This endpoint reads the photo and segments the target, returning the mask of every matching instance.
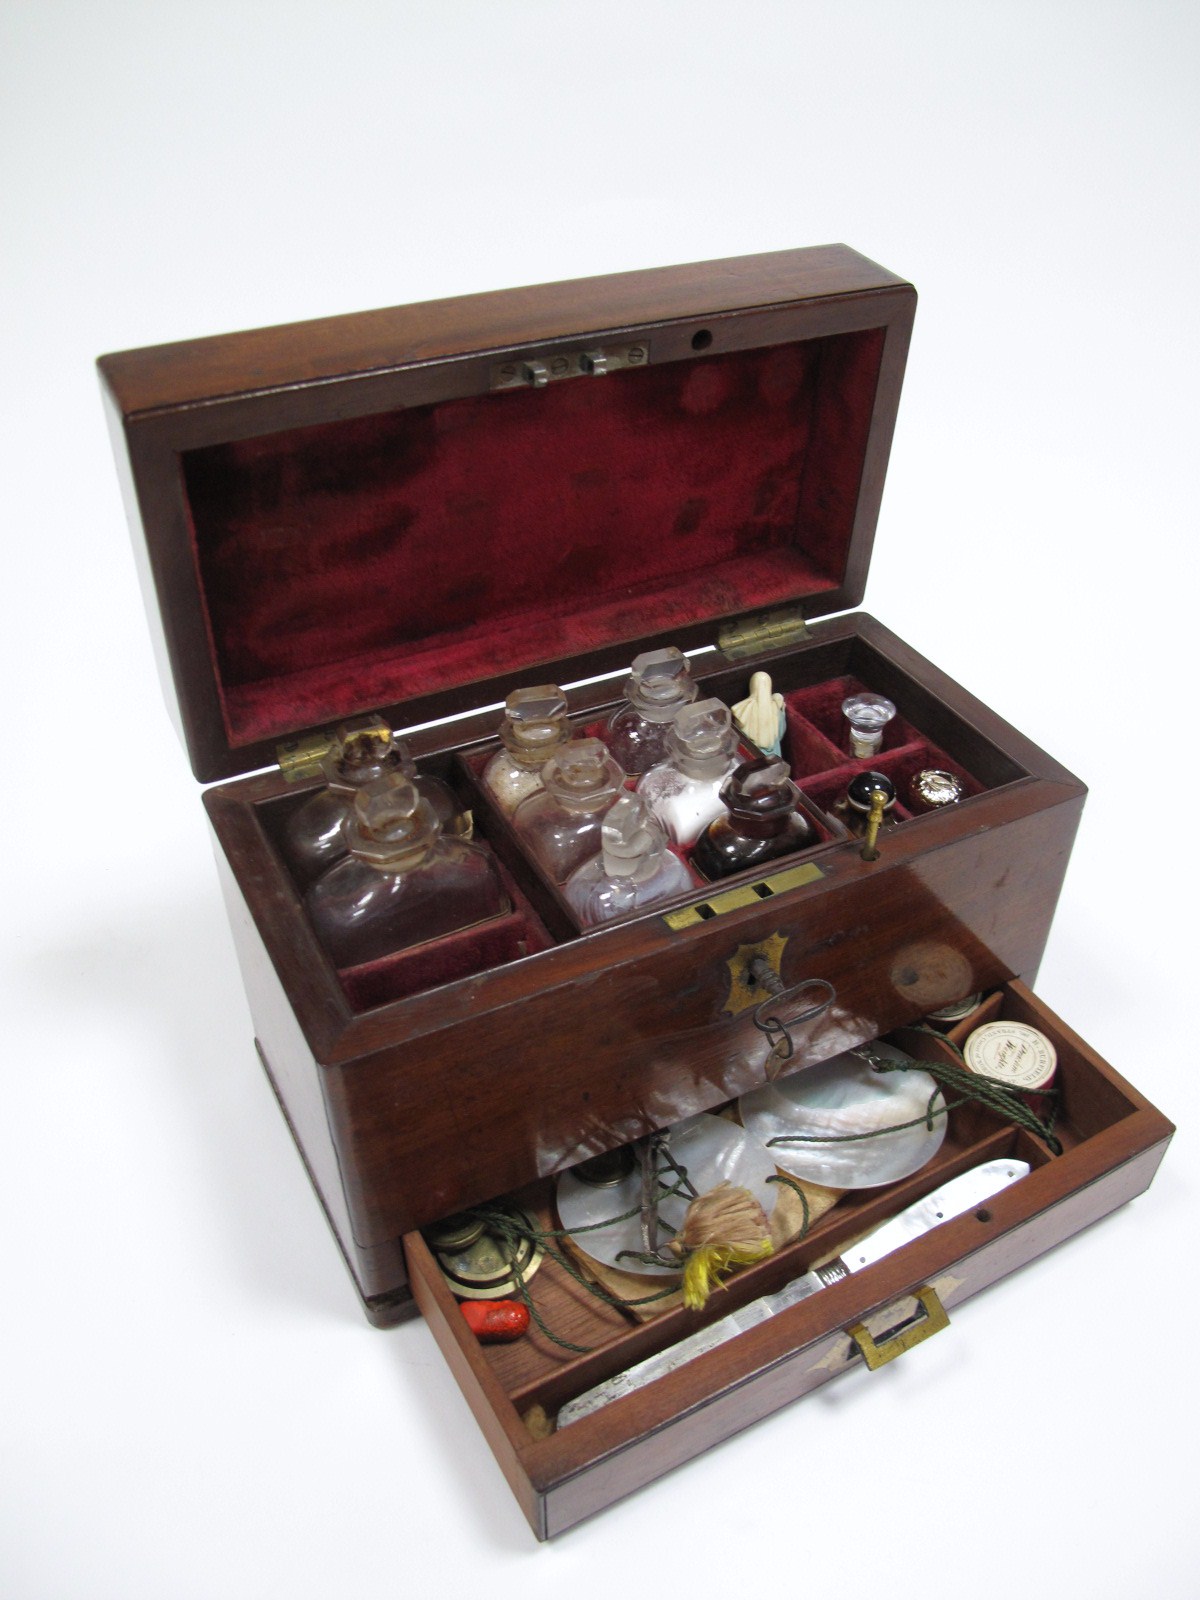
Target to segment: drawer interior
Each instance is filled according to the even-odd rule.
[[[1039,1242],[1037,1219],[1083,1187],[1090,1197],[1070,1231],[1128,1195],[1107,1201],[1098,1177],[1128,1167],[1137,1155],[1166,1141],[1171,1126],[1022,986],[1015,983],[986,997],[979,1011],[956,1027],[950,1044],[931,1031],[906,1030],[898,1041],[931,1059],[955,1060],[952,1046],[982,1021],[1003,1017],[1031,1023],[1052,1039],[1058,1056],[1059,1111],[1053,1129],[1061,1154],[1034,1134],[972,1104],[951,1111],[945,1143],[930,1165],[895,1185],[845,1194],[802,1238],[731,1277],[699,1313],[677,1305],[649,1321],[598,1299],[579,1282],[578,1259],[565,1252],[565,1265],[555,1258],[560,1240],[529,1282],[529,1299],[540,1323],[514,1344],[481,1345],[470,1332],[431,1249],[419,1233],[404,1240],[415,1292],[443,1348],[454,1350],[454,1363],[477,1415],[488,1413],[488,1430],[514,1480],[513,1450],[521,1460],[514,1483],[536,1527],[544,1533],[557,1485],[643,1439],[657,1418],[669,1422],[673,1407],[705,1407],[735,1383],[764,1381],[771,1365],[796,1352],[816,1350],[886,1301],[965,1258],[986,1258],[989,1247],[1014,1230],[1031,1230],[1021,1260],[1058,1241],[1048,1223]],[[843,1252],[849,1243],[960,1172],[1001,1155],[1028,1161],[1032,1172],[987,1203],[638,1391],[555,1431],[556,1414],[564,1402]],[[541,1228],[555,1228],[553,1180],[545,1180],[513,1195]],[[857,1354],[848,1342],[842,1359],[798,1364],[793,1376],[797,1395],[840,1370]],[[1000,1275],[990,1268],[975,1280],[955,1267],[959,1299]],[[651,1292],[662,1280],[645,1279]],[[1006,1258],[1018,1264],[1011,1244]]]

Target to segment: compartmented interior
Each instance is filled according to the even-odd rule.
[[[950,1110],[946,1139],[934,1160],[914,1175],[884,1187],[845,1193],[802,1237],[760,1263],[740,1269],[699,1313],[676,1305],[649,1320],[595,1298],[578,1279],[589,1275],[585,1257],[565,1246],[575,1277],[549,1255],[529,1281],[529,1297],[542,1323],[560,1339],[581,1349],[563,1349],[535,1323],[515,1344],[467,1344],[515,1415],[540,1428],[537,1407],[552,1420],[564,1402],[758,1297],[773,1293],[806,1271],[840,1255],[851,1242],[955,1176],[984,1161],[1008,1155],[1027,1161],[1033,1169],[1068,1158],[1076,1147],[1130,1116],[1138,1107],[1113,1080],[1096,1069],[1069,1036],[1048,1024],[1044,1013],[1009,988],[993,993],[946,1037],[959,1045],[983,1022],[1003,1018],[1029,1023],[1050,1036],[1058,1057],[1055,1133],[1064,1153],[1057,1155],[1038,1137],[973,1104]],[[422,1235],[412,1235],[405,1241],[411,1262],[418,1255],[423,1276],[432,1281],[439,1311],[453,1321],[462,1314]],[[552,1178],[511,1196],[544,1230],[558,1227]],[[957,1060],[945,1037],[909,1028],[895,1035],[895,1043],[923,1059]],[[819,1335],[825,1313],[819,1292],[792,1314],[803,1323],[799,1341]],[[986,1202],[975,1213],[981,1224],[991,1221]],[[646,1278],[647,1293],[661,1286],[662,1280]]]
[[[1024,768],[946,707],[938,697],[857,637],[808,647],[771,664],[787,711],[782,751],[801,790],[801,808],[813,825],[817,841],[806,850],[772,860],[771,871],[833,847],[858,848],[832,810],[857,772],[877,769],[893,779],[899,796],[891,814],[897,824],[920,826],[923,818],[906,799],[913,775],[929,766],[952,772],[963,782],[965,802],[1025,776]],[[339,971],[339,980],[353,1008],[363,1011],[530,956],[583,930],[560,890],[525,851],[510,818],[493,804],[481,780],[483,769],[500,744],[494,738],[426,759],[418,765],[447,781],[474,816],[474,839],[497,857],[513,909],[510,914],[365,965]],[[859,687],[887,694],[897,704],[897,715],[885,728],[882,751],[872,758],[856,759],[850,753],[842,700]],[[702,655],[694,664],[704,695],[714,695],[732,705],[748,695],[751,665],[704,675]],[[259,807],[268,836],[278,842],[286,816],[320,787],[313,783]],[[615,700],[575,720],[580,733],[600,737]],[[692,868],[696,894],[713,887]],[[721,888],[755,876],[753,872],[721,880]],[[681,894],[662,906],[686,904],[691,896]],[[692,852],[686,848],[676,851],[687,862]],[[754,748],[743,741],[744,755]]]
[[[698,345],[695,358],[654,364],[593,379],[481,394],[190,450],[181,459],[192,551],[226,733],[235,749],[370,709],[597,648],[808,597],[813,611],[844,581],[886,332],[878,328],[724,354]]]

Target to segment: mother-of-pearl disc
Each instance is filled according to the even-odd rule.
[[[571,1169],[558,1178],[557,1206],[561,1227],[571,1233],[574,1244],[597,1262],[626,1271],[666,1278],[677,1276],[679,1270],[618,1258],[621,1251],[643,1251],[640,1221],[641,1169],[637,1166],[617,1184],[600,1187],[582,1182]],[[702,1195],[724,1181],[749,1189],[770,1217],[779,1187],[766,1181],[776,1174],[776,1162],[753,1135],[728,1120],[704,1112],[672,1128],[669,1151]],[[681,1193],[661,1202],[659,1240],[663,1244],[681,1227],[690,1197]],[[632,1211],[634,1215],[598,1228],[592,1226]],[[662,1175],[664,1184],[670,1185],[675,1177],[667,1168]]]
[[[784,1170],[799,1178],[839,1189],[867,1188],[893,1182],[918,1170],[938,1152],[947,1131],[944,1103],[933,1078],[921,1069],[881,1073],[850,1051],[745,1094],[738,1103],[743,1126],[759,1140]],[[872,1052],[899,1063],[912,1059],[891,1045],[875,1042]],[[819,1142],[769,1143],[780,1136],[806,1136]],[[934,1093],[932,1128],[923,1121]],[[846,1141],[845,1135],[872,1135]],[[915,1126],[897,1128],[918,1119]]]

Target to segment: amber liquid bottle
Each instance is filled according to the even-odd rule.
[[[726,812],[709,824],[696,843],[691,862],[708,880],[719,879],[806,848],[816,842],[815,831],[806,817],[796,809],[799,792],[784,761],[765,757],[741,764],[724,782],[720,794]]]

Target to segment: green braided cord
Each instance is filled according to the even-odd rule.
[[[506,1241],[510,1247],[523,1240],[536,1243],[581,1287],[590,1295],[616,1309],[627,1310],[666,1298],[679,1291],[675,1284],[646,1296],[627,1300],[613,1295],[583,1276],[567,1255],[552,1244],[551,1240],[571,1236],[568,1230],[542,1230],[521,1225],[510,1213],[482,1206],[471,1209],[470,1214]],[[591,1353],[594,1347],[581,1346],[563,1338],[552,1331],[538,1312],[524,1277],[515,1280],[515,1290],[526,1307],[533,1322],[547,1339],[564,1350],[581,1355]],[[607,1226],[640,1214],[640,1208],[602,1223],[586,1225],[587,1229]],[[665,1197],[677,1192],[677,1187],[663,1192]]]
[[[809,1230],[811,1217],[809,1200],[802,1186],[792,1176],[779,1173],[766,1178],[766,1183],[775,1183],[784,1185],[791,1189],[799,1197],[802,1208],[802,1226],[798,1234],[790,1242],[796,1242],[806,1236]]]
[[[977,1103],[1044,1141],[1054,1155],[1061,1154],[1063,1146],[1053,1132],[1057,1111],[1056,1099],[1050,1117],[1043,1122],[1007,1083],[950,1063],[930,1062],[896,1062],[879,1055],[868,1047],[860,1047],[854,1052],[880,1073],[917,1069],[927,1071],[939,1086],[930,1098],[923,1115],[900,1123],[862,1133],[841,1135],[780,1135],[768,1141],[768,1147],[780,1145],[855,1142],[883,1136],[923,1124],[932,1130],[933,1117],[943,1116],[965,1104]],[[955,1092],[960,1096],[934,1111],[933,1101],[942,1089]],[[951,1042],[951,1048],[961,1055]],[[1056,1091],[1046,1091],[1053,1097]]]

